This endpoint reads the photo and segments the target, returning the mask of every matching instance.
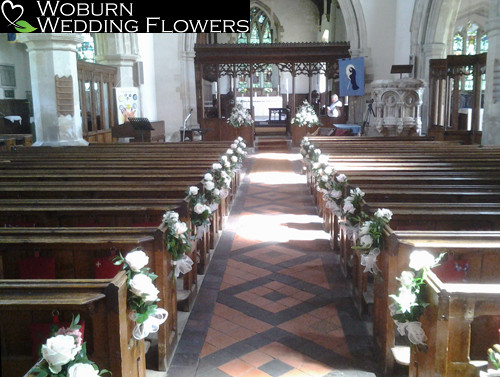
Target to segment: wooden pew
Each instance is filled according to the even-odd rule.
[[[389,295],[396,293],[398,284],[394,277],[400,276],[401,272],[408,269],[409,257],[413,250],[422,249],[426,250],[437,257],[441,252],[449,252],[449,258],[457,257],[468,261],[467,282],[499,283],[497,268],[500,262],[500,231],[441,231],[437,230],[417,231],[394,231],[386,226],[384,248],[378,258],[377,266],[381,270],[380,277],[373,280],[373,312],[372,316],[374,327],[373,331],[376,348],[383,360],[384,370],[388,373],[395,363],[391,351],[395,344],[394,340],[395,328],[388,309],[391,302]]]
[[[0,280],[0,304],[2,355],[2,376],[18,376],[30,369],[33,364],[32,344],[26,339],[30,339],[30,325],[38,323],[51,323],[53,312],[58,311],[61,322],[70,322],[73,315],[79,314],[85,323],[84,339],[87,343],[88,358],[98,365],[100,369],[108,369],[117,377],[145,377],[146,371],[144,348],[144,341],[131,341],[133,325],[127,316],[127,278],[125,272],[121,272],[112,279],[44,280]]]
[[[458,283],[448,284],[441,281],[436,275],[431,272],[426,276],[426,291],[429,304],[421,319],[423,329],[427,336],[427,352],[412,349],[409,371],[409,377],[445,376],[443,377],[461,376],[470,377],[478,375],[477,363],[471,363],[471,348],[473,344],[473,333],[472,329],[475,321],[483,317],[500,317],[500,283]],[[491,344],[482,349],[482,360],[487,361],[487,349],[498,342],[498,332],[494,331],[495,337]],[[489,335],[487,329],[482,329],[481,336]]]
[[[158,370],[166,370],[169,361],[177,341],[177,292],[171,258],[164,241],[166,229],[165,226],[141,228],[0,228],[0,254],[2,262],[1,277],[5,279],[18,279],[18,265],[20,260],[38,255],[42,257],[53,257],[55,261],[55,272],[57,278],[68,279],[82,279],[95,278],[97,264],[109,256],[111,252],[120,252],[124,255],[135,247],[140,247],[149,257],[149,268],[158,275],[155,284],[160,293],[159,307],[163,308],[169,312],[169,316],[158,332]],[[194,299],[197,288],[196,271],[196,264],[194,264],[194,277],[190,275],[190,280],[185,280],[184,293],[187,297],[184,301],[188,305]],[[195,262],[195,250],[194,245],[189,256]]]

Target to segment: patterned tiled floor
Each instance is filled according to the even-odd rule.
[[[179,343],[167,377],[299,377],[374,376],[370,339],[365,323],[358,317],[349,297],[349,290],[339,272],[336,255],[330,248],[327,235],[322,229],[320,218],[316,214],[311,195],[307,192],[304,176],[300,174],[301,164],[296,154],[261,154],[251,155],[248,161],[249,170],[243,181],[229,218],[203,282],[200,292]]]

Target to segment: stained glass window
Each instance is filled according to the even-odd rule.
[[[480,53],[484,53],[488,51],[488,38],[487,34],[483,34],[481,37],[480,44]]]
[[[475,55],[477,50],[476,44],[477,38],[477,29],[469,29],[467,32],[466,50],[466,54],[469,55]]]
[[[456,55],[462,55],[463,53],[463,37],[458,33],[456,34],[455,34],[453,42],[453,54]]]
[[[238,37],[238,43],[247,44],[247,43],[254,44],[269,44],[273,42],[273,36],[270,19],[266,13],[261,9],[257,7],[253,7],[250,12],[250,33],[247,35],[241,33]]]
[[[77,51],[78,59],[81,60],[94,63],[95,61],[94,41],[93,36],[89,33],[83,33],[84,41],[78,44],[77,45]]]

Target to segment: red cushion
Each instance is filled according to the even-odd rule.
[[[53,336],[61,327],[70,327],[69,321],[64,323],[34,323],[30,324],[30,334],[32,346],[32,352],[33,362],[36,363],[40,358],[40,354],[41,346],[45,343],[48,338]],[[80,321],[79,325],[81,326],[80,331],[83,337],[84,333],[85,323],[84,321]]]
[[[352,134],[351,130],[347,129],[341,129],[337,128],[335,131],[335,136],[348,136],[352,135]]]
[[[106,257],[102,258],[94,258],[94,270],[96,279],[110,279],[115,277],[118,272],[122,269],[122,265],[115,265],[112,260],[115,257]]]
[[[441,281],[445,283],[459,283],[463,281],[466,277],[469,265],[467,259],[463,259],[457,260],[451,258],[438,266],[433,269],[434,273],[438,276]]]
[[[19,279],[55,279],[55,258],[37,257],[27,258],[23,259],[18,262],[19,274]]]

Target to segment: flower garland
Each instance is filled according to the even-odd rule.
[[[160,308],[155,304],[159,301],[158,294],[160,293],[154,284],[154,280],[158,277],[146,267],[149,262],[149,258],[142,249],[136,248],[131,251],[124,257],[120,254],[115,259],[115,265],[122,265],[122,269],[127,273],[127,285],[128,289],[127,302],[128,307],[131,312],[129,316],[136,324],[133,330],[133,334],[134,339],[139,340],[143,339],[151,333],[157,332],[160,325],[166,321],[169,313],[164,309]]]
[[[319,119],[313,107],[309,104],[307,100],[304,100],[303,104],[299,108],[295,116],[290,123],[297,125],[299,127],[308,127],[310,128],[319,124]]]
[[[213,177],[210,173],[206,173],[203,179],[203,185],[207,193],[205,196],[198,187],[194,186],[189,187],[187,191],[187,198],[191,221],[194,226],[196,226],[196,233],[195,237],[197,240],[202,238],[205,231],[210,224],[213,217],[213,212],[210,201],[207,197],[209,193],[215,189],[215,185],[213,181]]]
[[[422,328],[419,319],[428,303],[426,302],[425,291],[425,277],[428,271],[438,265],[445,253],[441,254],[436,258],[426,250],[416,250],[411,253],[410,257],[409,268],[413,271],[403,271],[397,280],[400,281],[400,287],[397,295],[388,295],[394,302],[389,307],[390,312],[396,326],[397,330],[401,336],[407,336],[412,345],[419,347],[426,347],[425,341],[427,340],[426,334]]]
[[[360,227],[359,233],[359,237],[356,242],[357,244],[354,248],[363,252],[360,264],[365,267],[364,272],[370,272],[377,275],[380,271],[376,264],[377,258],[383,248],[383,229],[390,221],[393,215],[391,211],[387,209],[378,209],[372,218],[366,221],[364,221]]]
[[[244,126],[251,126],[255,123],[250,113],[247,109],[245,109],[241,103],[237,103],[232,110],[230,115],[228,119],[227,118],[227,123],[233,127],[238,128]]]
[[[365,194],[362,190],[358,188],[350,189],[349,196],[343,199],[343,204],[341,210],[341,216],[346,219],[342,223],[342,225],[346,231],[348,237],[352,240],[357,239],[361,223],[367,216],[362,210],[363,198]]]
[[[193,262],[187,254],[191,251],[191,244],[188,227],[186,223],[179,220],[179,214],[173,211],[168,211],[164,214],[162,223],[167,226],[167,231],[165,237],[166,246],[173,259],[172,263],[175,267],[175,277],[178,277],[182,273],[188,273],[192,268]]]
[[[44,362],[38,364],[29,372],[38,377],[97,377],[107,373],[111,374],[111,372],[104,369],[99,371],[98,366],[87,358],[86,342],[83,342],[83,337],[78,324],[80,316],[78,315],[73,318],[69,327],[67,328],[62,327],[51,337],[47,339],[45,344],[42,345],[41,352]]]

